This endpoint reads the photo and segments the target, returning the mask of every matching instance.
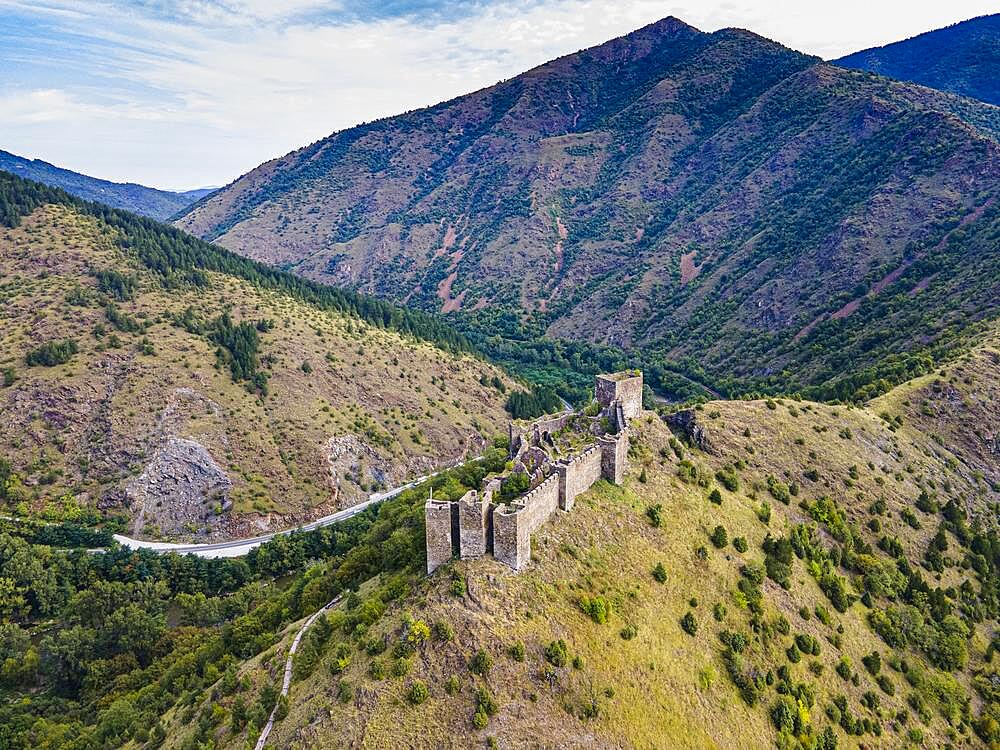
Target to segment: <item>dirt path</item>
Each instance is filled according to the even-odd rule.
[[[302,638],[314,621],[323,613],[335,606],[342,599],[340,594],[323,607],[312,614],[304,623],[296,635],[290,647],[286,661],[280,695],[287,696],[289,691],[292,677],[294,657]],[[274,724],[277,707],[276,703],[261,733],[255,746],[255,750],[263,750]]]

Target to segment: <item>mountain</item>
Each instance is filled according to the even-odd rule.
[[[1000,106],[1000,13],[975,18],[940,29],[927,32],[905,40],[857,52],[838,59],[833,62],[843,67],[868,71],[899,80],[912,82],[933,88],[969,97]]]
[[[678,414],[642,413],[632,422],[630,468],[621,486],[600,481],[532,536],[530,565],[517,574],[490,556],[453,562],[425,577],[423,507],[432,486],[434,498],[458,498],[492,469],[473,461],[388,501],[355,526],[270,543],[243,562],[110,551],[97,555],[56,549],[0,533],[10,623],[0,624],[1,689],[0,734],[9,748],[241,748],[253,746],[274,707],[269,747],[446,748],[809,748],[994,747],[1000,740],[1000,699],[997,666],[1000,564],[997,505],[1000,485],[995,459],[983,473],[981,459],[997,449],[1000,337],[994,329],[984,344],[928,377],[905,384],[862,408],[793,400],[714,401]],[[291,662],[288,697],[278,694]]]
[[[357,503],[375,490],[392,487],[480,450],[505,421],[504,403],[513,383],[494,367],[472,356],[460,336],[426,316],[322,287],[253,264],[151,220],[72,198],[64,192],[0,173],[0,295],[5,311],[0,343],[0,486],[1,514],[126,526],[134,536],[225,539],[287,527]]]
[[[515,349],[531,331],[557,338],[614,345],[642,355],[646,370],[672,371],[731,395],[761,389],[861,400],[920,373],[967,342],[978,322],[996,315],[1000,291],[996,246],[1000,209],[994,198],[1000,185],[1000,111],[986,104],[830,65],[745,31],[726,29],[708,35],[670,17],[603,45],[555,60],[508,81],[436,106],[352,128],[264,164],[191,209],[176,225],[235,251],[312,279],[368,292],[414,307],[451,313],[459,324],[488,338],[506,330]]]
[[[200,199],[215,191],[205,188],[181,192],[164,191],[132,183],[117,183],[92,177],[67,170],[37,159],[28,159],[0,150],[0,169],[24,178],[56,187],[85,200],[100,202],[115,208],[123,209],[164,221],[183,211]]]

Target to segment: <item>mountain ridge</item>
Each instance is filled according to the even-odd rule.
[[[85,200],[95,201],[164,221],[182,213],[195,202],[214,192],[215,188],[201,188],[184,191],[169,191],[152,188],[136,183],[120,183],[93,177],[54,165],[41,159],[30,159],[0,150],[0,169],[22,177],[63,189]]]
[[[974,98],[991,104],[1000,106],[1000,43],[1000,14],[980,16],[916,35],[907,39],[859,51],[834,60],[834,64],[850,68],[862,69],[901,80],[914,82],[928,87]]]
[[[708,35],[671,18],[619,38],[558,59],[499,84],[428,108],[340,132],[264,164],[194,207],[176,225],[242,253],[314,279],[382,296],[410,306],[449,313],[489,335],[496,317],[513,310],[526,324],[554,336],[652,352],[653,362],[732,393],[764,388],[852,397],[849,387],[888,356],[910,359],[913,377],[926,350],[949,346],[954,331],[923,337],[911,291],[923,278],[873,294],[858,293],[904,263],[926,235],[939,239],[954,216],[974,215],[1000,183],[997,140],[1000,111],[977,102],[832,66],[746,31],[726,29]],[[964,267],[984,262],[996,216],[992,207],[934,260],[948,266],[930,281],[935,314],[944,321],[958,291],[976,283]],[[853,370],[826,341],[876,314],[891,299],[884,345],[852,350]],[[830,316],[854,298],[859,310],[843,322]],[[979,315],[995,316],[997,306],[983,290]]]

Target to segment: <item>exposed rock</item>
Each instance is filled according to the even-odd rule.
[[[698,423],[696,411],[688,409],[667,416],[663,419],[671,429],[680,433],[688,442],[706,452],[714,455],[717,452],[713,449],[711,441],[703,425]]]
[[[145,524],[154,524],[164,534],[187,532],[196,533],[207,525],[217,524],[220,515],[215,512],[217,506],[224,510],[230,506],[229,494],[233,483],[220,465],[215,461],[205,447],[195,441],[171,436],[159,449],[141,474],[128,482],[125,489],[130,502],[139,508],[133,529],[140,534]]]

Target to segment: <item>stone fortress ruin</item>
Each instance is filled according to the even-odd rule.
[[[516,571],[527,566],[531,555],[531,535],[557,511],[571,512],[576,497],[602,478],[620,484],[625,472],[629,445],[629,421],[641,413],[643,382],[641,371],[597,375],[595,387],[596,402],[584,410],[543,417],[532,422],[510,422],[509,472],[484,478],[481,491],[472,490],[456,501],[439,501],[430,497],[425,504],[427,574],[454,557],[465,559],[490,554]],[[527,486],[526,491],[506,501],[504,489],[513,479],[516,486]]]

